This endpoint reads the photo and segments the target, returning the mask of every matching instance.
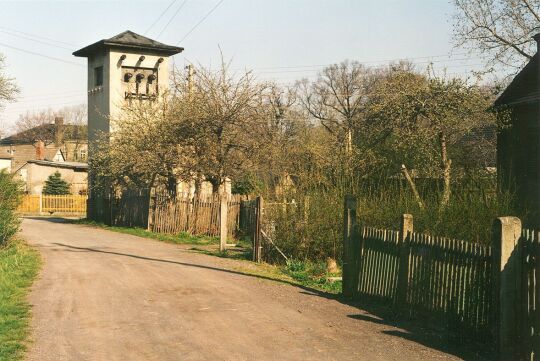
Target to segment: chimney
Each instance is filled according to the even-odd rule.
[[[63,143],[64,133],[64,126],[63,117],[55,117],[55,127],[54,134],[55,140],[54,142],[56,147],[61,147]]]
[[[38,140],[36,146],[36,160],[44,160],[45,156],[45,146],[43,141],[42,140]]]

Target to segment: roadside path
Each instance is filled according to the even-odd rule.
[[[125,360],[324,360],[454,360],[458,358],[410,340],[406,331],[386,324],[377,318],[357,308],[297,287],[243,274],[241,268],[246,262],[218,258],[190,252],[187,246],[178,246],[81,225],[68,224],[49,219],[24,219],[21,236],[41,252],[44,262],[43,268],[32,289],[30,301],[33,306],[32,339],[27,356],[28,360],[97,360],[102,361]]]

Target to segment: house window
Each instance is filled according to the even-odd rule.
[[[82,160],[86,160],[86,150],[82,149],[80,151],[80,159]]]
[[[103,66],[99,66],[94,68],[94,86],[102,86],[103,84]]]

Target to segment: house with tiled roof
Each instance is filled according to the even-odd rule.
[[[81,125],[63,124],[63,118],[57,117],[53,124],[42,124],[25,130],[0,140],[0,168],[12,174],[23,183],[25,192],[32,194],[40,194],[46,179],[52,174],[58,171],[66,181],[72,185],[72,193],[77,194],[87,193],[87,159],[88,145],[86,127]]]
[[[9,166],[10,172],[14,173],[30,160],[68,161],[75,162],[87,162],[88,145],[86,127],[81,125],[63,124],[63,118],[57,117],[54,124],[42,124],[20,132],[0,140],[0,158],[7,158],[11,159]],[[9,168],[4,164],[3,169]]]

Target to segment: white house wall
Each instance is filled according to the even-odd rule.
[[[4,170],[5,172],[10,173],[11,173],[11,163],[12,163],[11,159],[0,159],[0,171]]]
[[[61,174],[61,178],[72,185],[72,189],[71,190],[72,194],[78,194],[79,190],[82,190],[86,191],[87,185],[87,172],[83,171],[76,171],[70,168],[62,168],[32,163],[27,163],[19,172],[22,179],[23,173],[26,173],[26,191],[30,194],[41,194],[46,180],[51,175],[57,171]]]

